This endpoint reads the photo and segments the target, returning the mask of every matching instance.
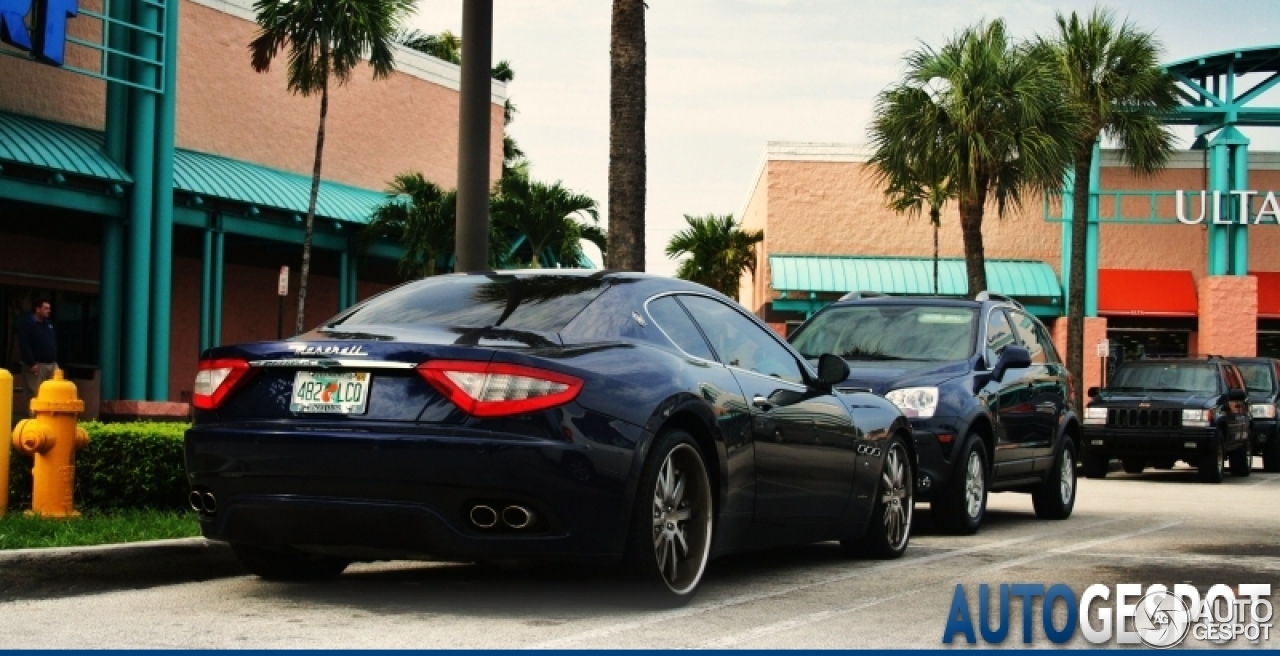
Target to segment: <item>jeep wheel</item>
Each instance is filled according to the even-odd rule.
[[[1092,479],[1102,479],[1106,477],[1108,473],[1110,458],[1102,454],[1090,453],[1087,449],[1082,457],[1082,466],[1084,477]]]
[[[278,551],[241,543],[232,543],[231,548],[234,555],[250,572],[264,579],[280,581],[311,581],[337,578],[349,564],[348,560],[330,556],[313,555],[295,551]]]
[[[1145,468],[1145,462],[1140,458],[1123,458],[1122,461],[1123,468],[1126,473],[1133,474],[1142,474]]]
[[[1219,483],[1223,480],[1225,467],[1224,463],[1225,457],[1223,441],[1223,437],[1220,433],[1213,438],[1209,448],[1209,453],[1204,454],[1199,458],[1198,465],[1199,476],[1204,483]]]
[[[1076,467],[1074,442],[1066,438],[1057,461],[1041,486],[1032,493],[1033,506],[1038,518],[1059,520],[1068,518],[1072,514],[1076,493]]]
[[[1230,465],[1230,470],[1233,477],[1247,477],[1251,474],[1252,464],[1252,460],[1251,445],[1247,442],[1229,455]]]
[[[941,532],[959,535],[970,535],[977,532],[985,513],[988,492],[986,477],[988,473],[986,448],[978,435],[970,435],[962,452],[962,456],[943,490],[939,490],[931,502],[931,510],[936,525]]]
[[[1280,440],[1278,435],[1271,435],[1267,444],[1264,445],[1262,454],[1263,458],[1264,470],[1269,473],[1275,473],[1280,472]]]

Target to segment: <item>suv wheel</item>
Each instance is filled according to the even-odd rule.
[[[957,467],[941,494],[935,497],[931,503],[931,510],[936,524],[942,532],[960,535],[970,535],[977,532],[985,512],[988,491],[986,481],[988,469],[986,449],[980,437],[970,434]]]
[[[1199,475],[1202,481],[1208,483],[1220,483],[1224,477],[1224,466],[1225,454],[1222,434],[1218,433],[1213,439],[1209,449],[1209,453],[1205,454],[1199,459],[1198,466]]]
[[[890,441],[886,451],[873,512],[865,534],[860,539],[842,541],[842,546],[848,553],[882,559],[894,559],[903,555],[906,551],[910,536],[914,505],[914,479],[909,456],[901,438],[894,436]]]
[[[337,577],[348,567],[349,561],[337,557],[313,555],[294,551],[277,551],[246,544],[232,543],[231,547],[234,555],[250,572],[264,579],[286,581],[324,580]]]
[[[1082,458],[1082,466],[1084,477],[1092,479],[1102,479],[1106,477],[1109,469],[1110,459],[1106,455],[1091,453],[1087,449]]]
[[[1072,514],[1076,493],[1076,464],[1074,443],[1069,438],[1064,441],[1057,461],[1040,487],[1032,493],[1033,506],[1038,517],[1046,519],[1066,519]]]
[[[1143,459],[1139,458],[1123,458],[1122,461],[1123,468],[1126,473],[1133,474],[1142,474],[1145,468],[1145,463]]]
[[[1269,441],[1263,448],[1263,457],[1264,471],[1271,473],[1275,473],[1280,472],[1280,439],[1280,435],[1271,435]]]
[[[1246,442],[1239,448],[1230,455],[1230,470],[1233,477],[1247,477],[1251,474],[1252,464],[1252,456],[1250,443]]]

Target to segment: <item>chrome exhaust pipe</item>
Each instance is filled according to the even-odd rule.
[[[513,529],[522,529],[528,527],[534,522],[535,516],[532,511],[521,506],[513,505],[505,508],[502,512],[502,518],[504,523],[509,527]]]
[[[476,505],[470,511],[469,516],[472,523],[479,528],[486,529],[494,527],[497,523],[498,519],[498,513],[492,508],[485,505]]]
[[[206,512],[210,514],[216,513],[217,507],[216,497],[210,491],[203,494],[203,507]]]
[[[202,512],[204,509],[204,502],[202,494],[197,491],[192,491],[189,495],[188,501],[191,508],[197,512]]]

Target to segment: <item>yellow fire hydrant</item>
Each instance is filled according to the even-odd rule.
[[[34,456],[32,514],[48,518],[79,517],[73,506],[74,482],[74,452],[88,444],[88,434],[76,424],[78,416],[84,409],[84,402],[78,398],[76,387],[72,382],[65,380],[61,369],[55,369],[53,377],[41,384],[36,397],[31,400],[30,407],[36,418],[21,421],[13,430],[13,445],[19,452]]]

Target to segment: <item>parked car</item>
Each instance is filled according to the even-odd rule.
[[[1127,473],[1141,473],[1146,467],[1171,468],[1180,460],[1198,468],[1201,480],[1218,484],[1223,478],[1227,458],[1234,476],[1248,476],[1252,467],[1249,444],[1250,412],[1245,381],[1236,365],[1224,358],[1211,356],[1206,358],[1148,359],[1125,362],[1118,366],[1105,389],[1091,388],[1084,419],[1085,450],[1082,458],[1083,472],[1092,479],[1107,476],[1110,460],[1119,457]]]
[[[1244,378],[1249,397],[1251,421],[1251,453],[1262,455],[1264,471],[1271,473],[1280,472],[1280,430],[1277,426],[1276,408],[1280,400],[1280,361],[1273,358],[1229,358],[1235,364]]]
[[[896,297],[854,292],[821,310],[795,331],[790,339],[795,348],[812,360],[827,352],[842,356],[851,367],[849,378],[836,386],[874,392],[897,404],[909,418],[920,460],[919,495],[930,499],[934,521],[947,533],[970,534],[977,531],[985,513],[988,491],[1030,492],[1037,515],[1048,519],[1067,519],[1074,508],[1080,429],[1070,402],[1068,374],[1044,326],[1020,305],[1008,298],[983,292],[974,301],[931,297]]]
[[[371,298],[296,339],[218,347],[203,354],[196,379],[194,425],[186,434],[186,461],[203,536],[228,543],[250,571],[269,579],[336,577],[352,560],[401,559],[624,561],[663,596],[679,602],[694,593],[711,556],[768,546],[840,539],[848,551],[892,559],[904,553],[910,538],[916,460],[908,422],[893,404],[869,394],[835,392],[849,370],[842,359],[828,355],[812,368],[767,326],[728,298],[699,285],[662,277],[610,272],[531,271],[439,276],[412,282]]]

